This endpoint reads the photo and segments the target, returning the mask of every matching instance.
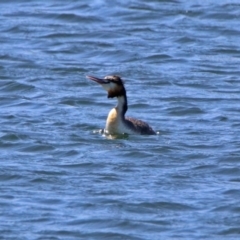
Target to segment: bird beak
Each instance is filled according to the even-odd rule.
[[[107,84],[110,82],[108,80],[104,79],[100,79],[93,76],[87,76],[85,77],[100,84]]]

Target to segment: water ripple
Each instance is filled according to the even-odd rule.
[[[239,173],[239,126],[239,36],[239,2],[234,0],[196,2],[186,1],[115,1],[68,2],[42,1],[15,1],[1,1],[0,96],[0,140],[1,158],[0,181],[0,239],[160,239],[200,239],[239,238]],[[108,138],[98,130],[104,128],[108,111],[117,104],[115,99],[108,99],[106,93],[97,85],[86,80],[87,73],[101,77],[111,74],[122,75],[127,89],[129,108],[126,114],[146,121],[160,133],[156,136],[137,136],[133,135]]]

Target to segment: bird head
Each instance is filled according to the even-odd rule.
[[[87,78],[100,84],[108,93],[108,98],[111,98],[118,97],[126,95],[126,91],[122,80],[119,76],[114,75],[110,75],[103,78],[103,79],[92,76],[87,76]]]

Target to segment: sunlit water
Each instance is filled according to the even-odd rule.
[[[240,5],[239,1],[224,0],[220,1],[77,1],[51,1],[1,1],[0,26],[0,146],[1,156],[0,179],[0,239],[184,239],[239,239],[240,235],[240,83]],[[128,94],[129,110],[127,115],[147,121],[161,135],[153,136],[126,136],[110,139],[98,132],[104,127],[107,113],[116,103],[116,99],[107,99],[106,92],[97,84],[86,79],[87,74],[101,77],[111,74],[118,74],[124,79]]]

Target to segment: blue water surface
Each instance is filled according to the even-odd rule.
[[[207,1],[165,0],[136,1],[38,1],[14,0],[0,2],[0,154],[0,239],[8,240],[57,239],[206,239],[239,239],[240,235],[240,84],[239,78],[240,74],[240,2],[235,0]],[[99,130],[104,128],[108,112],[116,103],[116,99],[108,99],[106,93],[99,85],[86,79],[88,74],[100,77],[112,74],[120,75],[124,79],[128,97],[129,107],[127,115],[146,121],[161,134],[154,136],[129,135],[112,139],[103,135]]]

